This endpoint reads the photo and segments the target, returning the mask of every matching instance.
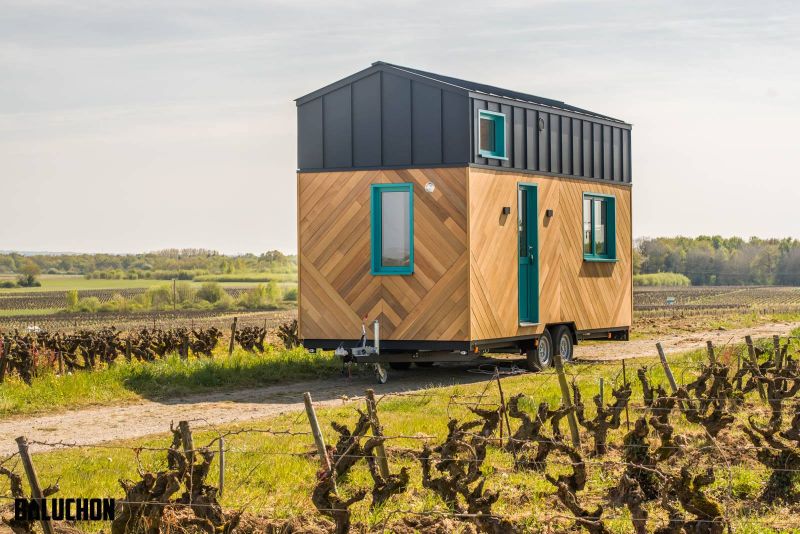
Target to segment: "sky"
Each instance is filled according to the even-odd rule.
[[[170,1],[0,0],[0,250],[99,252],[139,252],[171,247],[202,247],[230,253],[296,250],[296,107],[292,100],[381,60],[557,99],[631,122],[635,237],[709,234],[800,238],[800,2],[763,0],[561,1],[534,0],[491,3],[464,1]]]

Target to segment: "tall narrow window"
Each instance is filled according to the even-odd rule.
[[[479,148],[478,152],[481,157],[500,159],[507,159],[506,155],[505,138],[505,114],[482,110],[478,114],[478,128]]]
[[[583,194],[583,247],[584,259],[588,261],[616,261],[615,207],[615,197],[593,194]]]
[[[371,264],[373,275],[405,275],[413,273],[413,188],[412,184],[373,184],[372,189],[371,205],[372,209],[371,222],[372,228],[371,233],[372,237]]]

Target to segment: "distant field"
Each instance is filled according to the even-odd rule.
[[[88,279],[80,275],[41,275],[39,279],[42,287],[26,288],[0,288],[0,295],[7,293],[17,293],[63,291],[74,289],[82,290],[119,289],[142,289],[171,283],[171,280],[146,279],[129,280],[125,279]],[[198,282],[189,282],[198,285],[206,281],[215,281],[226,287],[250,287],[273,279],[281,285],[290,285],[296,282],[296,275],[283,273],[269,274],[256,273],[251,275],[212,275],[200,277]],[[0,280],[17,280],[15,275],[0,275]]]
[[[634,289],[634,310],[641,313],[652,312],[687,311],[701,312],[728,311],[750,311],[763,312],[767,311],[784,312],[800,311],[800,287],[742,286],[698,286],[694,287],[638,287]]]

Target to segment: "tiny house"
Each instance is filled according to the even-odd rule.
[[[308,349],[336,349],[343,354],[354,354],[353,346],[380,345],[369,361],[393,363],[397,367],[416,363],[473,358],[487,352],[514,352],[525,354],[531,368],[547,367],[554,352],[571,359],[573,344],[583,339],[627,339],[632,317],[631,124],[559,101],[377,61],[366,69],[297,99],[298,154],[297,191],[298,196],[299,334]],[[363,328],[378,321],[379,329]]]

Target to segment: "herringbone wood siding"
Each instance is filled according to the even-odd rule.
[[[386,170],[310,173],[298,173],[299,299],[300,337],[311,339],[354,339],[359,337],[362,318],[366,316],[368,322],[379,319],[382,339],[465,341],[469,339],[469,277],[467,205],[467,168],[438,168],[430,169]],[[412,183],[414,187],[414,274],[409,276],[374,276],[370,274],[370,185],[377,183]],[[425,193],[424,186],[429,180],[437,186],[433,193]]]
[[[632,311],[631,255],[632,251],[631,207],[631,190],[629,186],[605,184],[580,180],[470,168],[469,173],[470,228],[470,331],[472,340],[493,339],[541,333],[546,323],[573,322],[579,330],[630,326]],[[521,327],[518,320],[518,271],[517,184],[522,182],[538,184],[540,325]],[[614,263],[583,262],[582,241],[582,199],[584,191],[616,196],[616,244],[618,261]],[[503,206],[511,206],[511,214],[506,217],[501,216]],[[554,215],[551,219],[544,216],[546,209],[554,209]]]

